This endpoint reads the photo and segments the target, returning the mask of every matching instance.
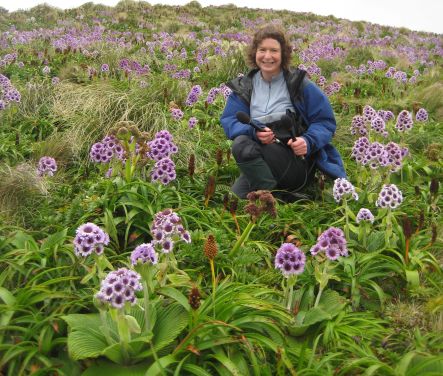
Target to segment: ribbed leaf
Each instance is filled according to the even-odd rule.
[[[241,372],[233,362],[227,357],[223,354],[219,353],[220,354],[212,355],[211,357],[215,358],[234,376],[244,376]]]
[[[99,363],[89,368],[82,373],[82,376],[96,376],[100,375],[119,376],[144,376],[149,365],[147,364],[141,364],[133,366],[126,366],[118,365],[111,363],[100,361]]]
[[[196,365],[192,364],[187,364],[183,366],[183,370],[188,372],[191,374],[198,376],[212,376],[212,374],[200,367]]]
[[[162,369],[166,368],[170,365],[177,362],[177,361],[173,355],[168,355],[166,356],[161,358],[157,361],[151,365],[145,374],[145,376],[157,376],[162,374]]]
[[[165,307],[158,308],[156,325],[153,330],[154,336],[154,346],[157,351],[172,343],[187,325],[188,323],[188,314],[180,304],[175,303]]]
[[[68,350],[71,357],[75,360],[97,357],[102,354],[103,350],[108,346],[104,337],[101,333],[93,330],[77,330],[69,333],[67,342],[68,346]]]
[[[189,312],[191,308],[189,304],[188,300],[184,294],[178,290],[172,287],[164,287],[160,289],[159,288],[158,293],[169,297],[173,299],[182,305],[185,309],[185,310]]]

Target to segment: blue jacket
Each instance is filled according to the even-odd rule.
[[[346,174],[340,154],[330,142],[336,130],[336,123],[332,108],[326,95],[311,81],[305,77],[305,72],[297,69],[284,71],[284,75],[293,106],[303,118],[308,127],[306,132],[301,136],[307,141],[307,156],[312,156],[318,169],[334,179],[340,177],[345,178]],[[252,92],[252,78],[258,69],[250,71],[247,75],[231,80],[227,85],[233,92],[228,99],[220,120],[226,135],[230,140],[240,135],[248,135],[258,142],[254,128],[238,121],[235,114],[240,111],[250,114],[249,108]]]

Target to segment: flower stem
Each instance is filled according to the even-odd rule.
[[[251,232],[255,225],[252,221],[250,221],[240,237],[236,242],[234,246],[229,253],[230,258],[231,257],[235,255],[243,243],[247,240],[250,235]]]
[[[142,283],[144,293],[144,297],[143,301],[144,305],[145,327],[145,331],[148,333],[150,330],[149,309],[149,289],[146,280],[143,280]]]
[[[212,289],[213,307],[213,314],[215,320],[215,306],[216,288],[216,280],[215,275],[214,260],[212,259],[210,259],[211,274],[212,278]]]
[[[320,301],[320,300],[323,290],[322,286],[320,286],[319,289],[315,302],[314,307],[317,307]]]

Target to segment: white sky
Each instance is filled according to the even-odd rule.
[[[355,21],[361,20],[386,25],[399,27],[403,26],[413,30],[433,32],[443,34],[443,0],[437,0],[319,0],[234,0],[197,0],[203,6],[211,5],[234,4],[239,7],[284,9],[302,12],[310,12],[321,15],[330,15]],[[43,2],[61,8],[75,8],[89,1],[87,0],[0,0],[0,5],[10,11],[30,8]],[[147,2],[151,4],[159,4],[181,5],[188,4],[190,0],[152,0]],[[93,3],[100,3],[106,5],[115,5],[119,0],[92,0]]]

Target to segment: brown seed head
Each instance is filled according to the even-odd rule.
[[[221,149],[217,149],[216,154],[216,160],[217,166],[221,166],[221,165],[223,161],[223,150]]]
[[[215,192],[215,188],[216,186],[215,181],[215,177],[211,175],[210,174],[205,190],[205,197],[208,198],[212,197]]]
[[[188,297],[188,301],[190,305],[193,310],[197,310],[200,306],[201,302],[200,303],[201,298],[201,295],[199,290],[198,287],[194,286],[193,286],[190,292]]]
[[[223,197],[223,204],[224,210],[228,210],[229,204],[229,193],[225,193]]]
[[[439,181],[437,179],[433,178],[431,181],[430,186],[430,191],[431,195],[435,196],[438,192],[439,188]]]
[[[191,154],[189,158],[188,165],[188,173],[190,177],[193,177],[195,172],[195,155],[193,154]]]
[[[234,215],[236,214],[238,207],[238,199],[237,197],[233,197],[230,202],[230,204],[229,209],[231,214]]]
[[[212,234],[208,236],[204,245],[204,253],[207,258],[211,260],[213,260],[216,256],[218,252],[218,248],[217,244],[213,235]]]
[[[402,220],[403,232],[406,239],[410,239],[412,235],[412,227],[411,222],[408,216],[406,215],[404,215]]]

